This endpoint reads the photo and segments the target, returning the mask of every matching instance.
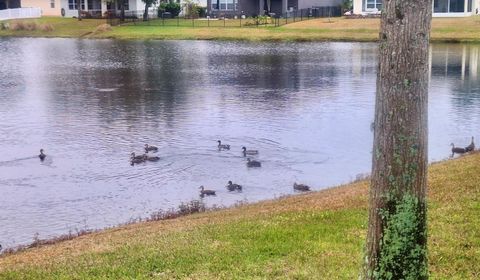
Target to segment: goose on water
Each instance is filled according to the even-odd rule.
[[[261,167],[261,162],[253,160],[252,160],[249,158],[247,158],[247,167]]]
[[[156,156],[148,156],[146,153],[144,156],[144,160],[146,161],[150,161],[155,162],[160,160],[160,157]]]
[[[221,140],[216,141],[218,142],[218,149],[220,150],[224,149],[225,150],[230,150],[230,145],[226,144],[222,144],[221,141]]]
[[[46,157],[46,154],[45,156],[44,151],[43,149],[40,149],[40,154],[38,156],[42,162]]]
[[[206,195],[208,196],[212,195],[216,195],[215,191],[213,190],[204,189],[204,186],[203,185],[199,187],[200,191],[200,194],[202,197]]]
[[[154,146],[150,146],[147,144],[145,144],[145,152],[148,153],[149,151],[156,152],[158,151],[158,148]]]
[[[135,154],[133,151],[131,154],[131,159],[135,159],[144,160],[145,156],[146,155],[135,155]]]
[[[229,191],[233,191],[237,190],[240,191],[242,190],[242,186],[241,185],[232,183],[232,181],[228,181],[228,183],[226,187]]]
[[[247,150],[247,148],[246,147],[242,147],[243,152],[244,156],[249,155],[257,155],[259,153],[258,150]]]
[[[454,143],[451,143],[452,149],[451,148],[452,154],[452,158],[456,152],[456,154],[461,154],[466,153],[466,149],[464,148],[459,147],[455,147]]]
[[[135,164],[137,164],[145,162],[144,158],[131,158],[130,162],[132,166]]]
[[[301,191],[310,191],[310,187],[304,184],[298,184],[295,182],[293,186],[294,190]]]

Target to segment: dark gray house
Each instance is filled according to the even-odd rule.
[[[248,17],[273,13],[280,15],[285,13],[288,11],[294,11],[302,9],[325,7],[337,7],[342,4],[343,0],[207,0],[207,13],[214,16],[233,15],[241,16],[242,14]]]

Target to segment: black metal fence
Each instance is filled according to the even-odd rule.
[[[291,23],[318,18],[337,17],[342,15],[340,7],[313,7],[313,8],[290,11],[280,15],[272,13],[270,15],[253,17],[245,17],[245,15],[233,13],[216,18],[212,17],[200,18],[195,16],[191,17],[187,17],[173,16],[169,13],[154,10],[150,10],[146,18],[144,18],[144,11],[132,11],[109,13],[107,17],[107,23],[113,26],[120,25],[155,26],[197,27],[276,27]]]

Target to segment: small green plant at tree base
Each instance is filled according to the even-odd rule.
[[[392,205],[389,210],[386,210],[381,214],[385,224],[385,228],[382,240],[380,246],[380,252],[378,269],[374,273],[374,278],[385,280],[402,279],[411,280],[428,279],[427,250],[419,244],[426,242],[427,236],[427,231],[426,227],[422,222],[422,216],[425,216],[426,205],[422,205],[416,197],[407,193],[403,197],[400,201],[394,202],[391,200],[386,205]]]

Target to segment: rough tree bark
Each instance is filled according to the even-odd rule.
[[[379,50],[379,63],[377,81],[374,130],[373,162],[370,195],[370,204],[364,275],[364,279],[428,279],[426,248],[427,239],[426,230],[427,149],[428,132],[427,125],[428,77],[428,58],[432,5],[432,0],[423,1],[413,0],[386,0],[382,11]],[[414,267],[405,268],[409,265]]]

